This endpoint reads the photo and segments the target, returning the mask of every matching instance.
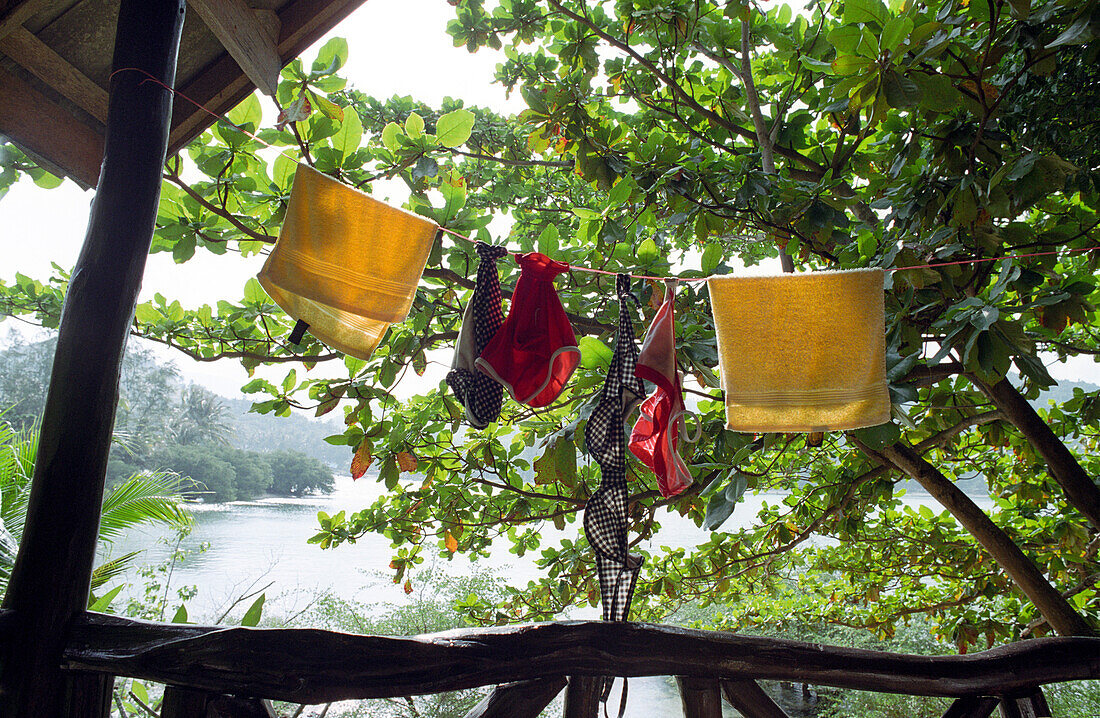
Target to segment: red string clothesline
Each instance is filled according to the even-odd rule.
[[[993,262],[1005,259],[1016,259],[1055,255],[1061,252],[1074,253],[1099,250],[1100,247],[1085,247],[1024,254],[1013,254],[987,258],[979,258],[896,267],[885,268],[884,271],[897,271]],[[114,70],[108,78],[112,79],[117,74],[124,71],[136,71],[147,77],[139,83],[152,82],[168,90],[218,120],[224,121],[233,128],[269,148],[276,149],[274,146],[229,120],[226,116],[213,111],[181,92],[163,82],[145,70],[135,67],[125,67]],[[631,278],[658,281],[673,280],[679,282],[697,282],[706,281],[709,277],[686,278],[678,277],[662,277],[630,273]],[[620,273],[591,267],[568,264],[571,270],[614,276]],[[468,242],[479,241],[445,227],[439,226],[441,231]],[[283,154],[300,165],[302,160],[285,155],[285,149]],[[514,256],[520,256],[520,252],[508,250]]]

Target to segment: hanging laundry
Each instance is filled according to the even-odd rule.
[[[616,288],[619,305],[618,331],[614,353],[597,405],[588,419],[584,432],[586,449],[601,467],[601,484],[586,502],[583,518],[585,535],[595,554],[604,620],[623,621],[627,619],[636,581],[643,559],[628,552],[627,530],[628,524],[626,470],[626,407],[634,407],[644,395],[644,387],[635,374],[638,351],[629,314],[628,301],[639,302],[631,292],[629,275],[619,274],[616,278]],[[605,679],[601,696],[605,701],[610,692],[612,678]]]
[[[727,425],[732,430],[749,432],[846,430],[882,424],[890,419],[890,402],[885,372],[885,338],[883,272],[880,268],[859,270],[749,277],[711,277],[708,284],[717,339],[722,389],[725,397]]]
[[[517,402],[533,407],[544,407],[553,402],[561,392],[581,359],[575,335],[553,285],[553,279],[569,266],[534,251],[516,258],[521,268],[521,274],[514,291],[508,317],[475,362],[476,367],[503,385]]]
[[[438,227],[428,219],[385,204],[303,164],[297,170],[279,239],[257,278],[275,302],[291,316],[309,325],[309,331],[322,342],[351,356],[368,359],[391,324],[406,319]]]
[[[465,408],[468,423],[479,430],[499,418],[503,396],[503,387],[491,377],[476,369],[475,361],[504,323],[498,272],[496,261],[509,253],[506,248],[478,242],[475,248],[480,258],[474,291],[464,313],[451,370],[446,377],[446,381]]]
[[[675,280],[666,280],[664,300],[644,338],[635,373],[639,377],[655,384],[655,390],[641,405],[639,417],[630,436],[629,450],[655,473],[660,493],[665,497],[677,495],[693,483],[690,470],[679,454],[680,431],[684,428],[684,408],[682,388],[682,376],[676,364],[674,314]]]
[[[585,429],[586,450],[601,466],[601,483],[586,504],[583,521],[586,536],[596,555],[603,606],[603,619],[617,621],[626,620],[635,582],[642,558],[627,553],[627,523],[626,446],[624,406],[636,405],[644,395],[644,388],[634,371],[638,353],[626,302],[635,299],[629,288],[629,275],[619,274],[616,280],[619,309],[618,333],[615,350],[597,405],[588,419]]]

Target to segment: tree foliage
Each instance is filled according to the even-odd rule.
[[[890,636],[909,615],[926,613],[959,649],[1046,632],[1048,619],[1014,577],[1029,563],[1084,621],[1097,621],[1097,523],[1086,497],[1096,495],[1098,396],[1092,391],[1044,408],[1030,424],[1010,402],[1055,384],[1043,362],[1100,353],[1095,336],[1098,180],[1095,87],[1096,3],[1026,0],[812,3],[805,8],[686,0],[503,0],[488,10],[481,0],[457,0],[449,31],[457,47],[503,53],[496,79],[528,105],[516,118],[450,100],[432,108],[407,97],[375,98],[347,86],[338,73],[349,49],[342,39],[325,44],[310,69],[297,59],[284,70],[277,96],[285,117],[273,128],[252,96],[167,164],[154,248],[184,262],[197,252],[256,254],[276,239],[297,160],[368,192],[389,179],[408,187],[408,207],[459,233],[605,270],[697,277],[784,256],[799,271],[875,266],[887,269],[888,366],[894,421],[860,432],[753,436],[725,430],[717,381],[714,330],[704,285],[683,285],[677,299],[679,354],[704,440],[684,450],[697,483],[676,499],[661,499],[644,468],[632,468],[631,532],[646,560],[634,615],[658,620],[686,602],[723,603],[726,628],[811,620],[856,625]],[[318,378],[289,369],[281,383],[257,377],[246,386],[259,412],[286,415],[293,407],[344,413],[345,432],[332,439],[388,489],[372,507],[324,518],[316,541],[330,548],[374,530],[391,538],[398,582],[432,550],[483,555],[503,541],[517,554],[536,553],[545,577],[496,601],[472,601],[465,610],[482,623],[546,617],[598,598],[593,559],[576,521],[599,476],[584,454],[582,426],[599,387],[617,310],[609,277],[572,271],[559,281],[559,293],[585,348],[583,366],[555,405],[538,413],[508,402],[500,421],[479,432],[461,426],[462,411],[441,381],[409,397],[396,386],[445,362],[473,284],[474,247],[448,238],[435,245],[409,320],[393,326],[370,362],[343,356],[308,338],[299,346],[286,340],[294,323],[251,281],[241,299],[190,309],[161,296],[138,307],[133,331],[198,358],[343,367],[343,378]],[[1017,551],[1010,561],[996,562],[957,515],[903,504],[897,482],[918,475],[937,485],[983,476],[993,500],[984,512]],[[54,325],[67,277],[60,269],[53,278],[0,284],[2,311]],[[668,511],[714,529],[706,542],[686,549],[656,549]],[[745,490],[770,493],[752,526],[732,529],[721,520]],[[661,300],[658,282],[634,285],[646,305],[636,319],[641,330]],[[510,288],[518,273],[504,262],[501,282]],[[561,541],[545,538],[547,524],[567,531]],[[281,149],[275,158],[242,129]]]

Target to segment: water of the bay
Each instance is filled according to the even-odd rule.
[[[267,613],[286,616],[303,609],[317,592],[330,591],[341,598],[370,605],[401,605],[409,600],[400,585],[394,585],[388,565],[393,554],[388,540],[376,534],[326,551],[306,541],[318,531],[317,513],[353,512],[373,504],[384,488],[369,476],[354,482],[348,477],[338,477],[333,494],[298,498],[266,498],[261,500],[192,506],[196,526],[179,548],[194,550],[204,543],[211,544],[207,550],[194,553],[173,568],[171,586],[197,585],[198,594],[188,605],[192,622],[214,621],[237,597],[267,586]],[[443,571],[457,576],[485,566],[517,587],[540,576],[535,561],[538,551],[521,558],[509,553],[503,544],[499,552],[473,565],[462,556],[438,560]],[[627,717],[681,715],[674,684],[664,678],[630,680]],[[707,540],[710,533],[674,513],[658,513],[661,529],[646,548],[652,551],[696,545]],[[140,564],[155,564],[164,560],[172,549],[165,532],[148,529],[134,529],[116,541],[109,553],[114,556],[141,550]],[[784,496],[777,494],[745,495],[723,528],[732,529],[751,525],[763,503],[779,504]],[[560,532],[547,525],[542,532],[544,543],[579,534],[579,521]],[[903,501],[916,508],[925,503],[938,512],[942,509],[926,494],[904,496]],[[598,619],[598,609],[582,608],[570,614],[569,618]],[[235,613],[243,612],[246,602]]]

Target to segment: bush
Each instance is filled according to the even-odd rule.
[[[331,493],[334,489],[334,477],[331,470],[319,460],[298,452],[284,451],[268,453],[266,457],[271,467],[273,480],[270,491],[276,494],[300,496],[309,493]]]
[[[237,499],[240,500],[253,498],[261,495],[271,487],[273,480],[272,468],[265,455],[250,451],[246,451],[227,446],[216,445],[209,448],[217,457],[231,464],[235,472],[235,483]]]
[[[174,471],[182,476],[189,477],[200,485],[198,490],[211,492],[203,495],[205,500],[215,502],[233,501],[238,497],[236,483],[237,476],[233,464],[216,455],[220,447],[209,445],[199,445],[183,446],[175,445],[163,447],[154,457],[154,461],[161,469]]]

